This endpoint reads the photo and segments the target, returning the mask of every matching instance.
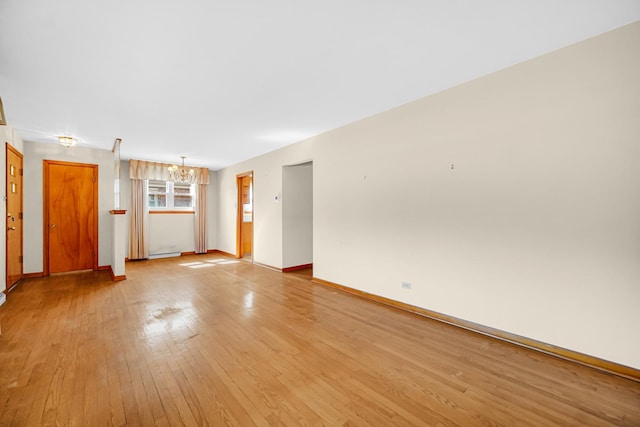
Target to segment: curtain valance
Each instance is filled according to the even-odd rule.
[[[160,180],[165,181],[169,180],[169,173],[168,168],[173,164],[136,160],[129,160],[130,167],[129,169],[130,179],[149,180]],[[209,184],[209,172],[207,168],[202,168],[185,166],[184,168],[193,169],[196,174],[196,183],[207,185]]]

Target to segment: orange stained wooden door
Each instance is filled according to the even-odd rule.
[[[251,258],[253,250],[253,185],[252,172],[248,172],[237,176],[238,201],[237,234],[236,238],[237,244],[237,258]]]
[[[98,265],[98,218],[97,214],[98,196],[98,165],[44,160],[45,220],[45,274],[92,269],[97,271]]]
[[[9,144],[6,144],[6,192],[7,196],[6,203],[6,267],[6,289],[10,288],[22,278],[23,272],[23,158],[22,154]]]

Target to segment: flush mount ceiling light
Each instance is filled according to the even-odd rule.
[[[196,182],[196,174],[193,168],[187,169],[184,163],[186,156],[180,156],[182,160],[181,166],[176,165],[172,165],[168,167],[169,175],[169,180],[173,182],[187,183],[192,184]]]
[[[77,140],[72,137],[68,136],[58,136],[59,143],[64,146],[67,147],[71,147],[77,144]]]

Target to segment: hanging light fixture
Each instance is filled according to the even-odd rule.
[[[176,165],[172,165],[168,167],[169,175],[169,180],[173,182],[186,183],[192,184],[196,182],[196,174],[194,169],[192,168],[187,169],[184,164],[186,156],[180,156],[182,160],[181,166]]]
[[[64,146],[68,148],[69,147],[75,146],[77,144],[77,140],[74,138],[70,136],[58,136],[59,143]]]

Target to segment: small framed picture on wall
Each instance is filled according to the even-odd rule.
[[[0,125],[6,125],[6,119],[2,103],[2,100],[0,96]]]

